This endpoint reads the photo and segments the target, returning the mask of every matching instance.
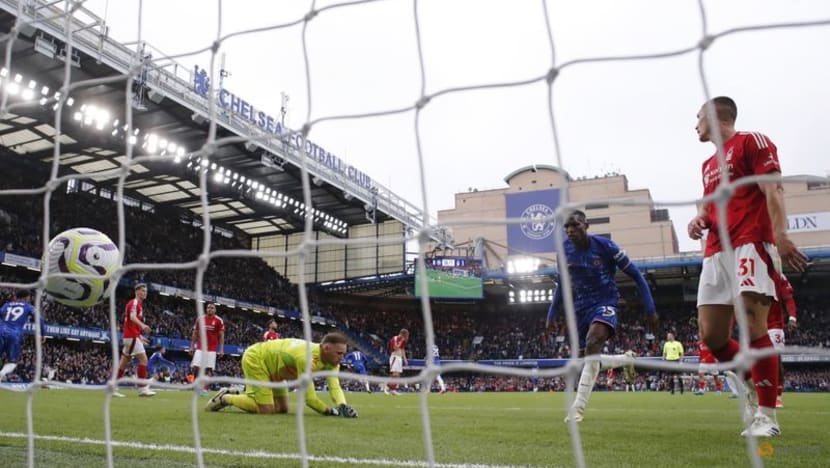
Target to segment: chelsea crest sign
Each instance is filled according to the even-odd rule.
[[[538,241],[548,238],[554,231],[556,225],[553,218],[554,210],[548,205],[541,203],[537,203],[527,207],[522,213],[521,217],[528,220],[520,225],[522,234],[531,240]]]

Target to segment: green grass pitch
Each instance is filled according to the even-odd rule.
[[[437,270],[427,269],[428,286],[431,297],[440,298],[480,298],[482,295],[482,278],[472,277],[453,276],[447,273]],[[419,282],[416,276],[416,295],[421,295]]]
[[[737,401],[713,394],[697,397],[691,394],[595,392],[580,428],[587,464],[592,467],[689,466],[749,466],[749,460],[741,431]],[[559,393],[432,394],[427,397],[436,461],[444,466],[478,466],[484,468],[508,466],[550,467],[575,466],[568,426],[563,422],[565,394]],[[351,393],[346,396],[361,415],[357,420],[320,416],[306,409],[305,425],[311,466],[426,466],[419,393],[400,395]],[[194,436],[191,421],[192,393],[161,390],[154,398],[139,398],[135,391],[127,391],[128,397],[111,401],[115,466],[185,467],[195,465]],[[300,466],[295,397],[292,393],[292,413],[276,416],[247,415],[230,408],[216,414],[202,411],[207,398],[195,397],[205,465],[213,467]],[[104,442],[104,396],[100,391],[41,390],[33,397],[36,467],[106,467]],[[785,394],[786,407],[778,412],[783,435],[767,440],[766,467],[830,467],[830,432],[827,428],[830,406],[830,394]],[[26,467],[26,413],[26,395],[0,389],[0,467]]]

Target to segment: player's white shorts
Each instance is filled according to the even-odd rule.
[[[141,338],[124,338],[123,340],[122,355],[131,356],[131,357],[146,353],[143,342],[142,342]]]
[[[390,372],[395,373],[401,373],[403,369],[403,360],[400,356],[396,356],[392,355],[389,360]]]
[[[195,350],[191,364],[191,367],[203,367],[207,369],[215,369],[216,358],[217,354],[215,351],[209,351],[203,354],[203,350]],[[202,363],[203,355],[206,356],[206,363],[203,365]]]
[[[699,374],[705,374],[718,375],[719,372],[717,363],[701,363],[699,366]]]
[[[772,275],[781,273],[781,262],[775,246],[768,243],[750,243],[737,246],[734,252],[734,257],[728,257],[725,252],[719,252],[709,257],[704,258],[698,288],[697,305],[734,305],[735,300],[743,292],[755,292],[777,299],[774,280]],[[733,277],[736,284],[734,290],[731,284]],[[762,252],[755,246],[763,246]]]
[[[768,334],[773,345],[774,349],[780,349],[784,348],[785,344],[785,337],[783,329],[768,329]]]

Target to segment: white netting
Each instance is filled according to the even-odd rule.
[[[429,222],[431,181],[425,176],[427,156],[440,151],[423,149],[422,125],[429,117],[423,113],[445,97],[546,84],[548,118],[557,167],[567,168],[560,145],[559,122],[556,117],[555,86],[563,73],[588,63],[652,61],[697,54],[700,82],[703,86],[703,101],[711,97],[704,59],[707,51],[724,38],[766,30],[804,28],[830,25],[830,18],[775,24],[761,24],[713,32],[708,29],[706,5],[701,0],[697,18],[703,25],[697,40],[684,46],[648,53],[585,57],[562,62],[556,54],[556,31],[549,20],[557,15],[556,7],[539,1],[535,17],[527,20],[543,24],[546,35],[542,50],[551,57],[547,66],[522,79],[490,82],[483,76],[475,84],[450,86],[433,91],[426,83],[430,72],[424,47],[419,12],[422,2],[413,1],[411,18],[417,50],[418,91],[402,98],[407,104],[383,109],[314,117],[313,81],[336,78],[315,75],[314,52],[307,47],[313,23],[331,15],[358,14],[370,1],[343,2],[319,7],[313,1],[307,12],[280,24],[229,32],[222,26],[223,9],[236,8],[231,2],[199,7],[217,9],[216,41],[188,54],[150,58],[137,46],[124,74],[92,80],[71,81],[71,60],[65,60],[63,86],[48,98],[48,105],[57,104],[54,109],[54,149],[50,181],[36,190],[0,190],[0,195],[44,195],[43,250],[54,233],[50,231],[50,196],[70,179],[82,180],[91,176],[78,175],[58,176],[61,157],[61,115],[74,91],[104,83],[125,83],[126,134],[133,132],[134,80],[144,80],[142,69],[151,64],[159,70],[191,55],[210,51],[209,77],[212,83],[219,83],[217,60],[224,41],[273,30],[294,30],[302,34],[302,62],[305,68],[305,116],[297,131],[284,134],[286,141],[300,136],[300,148],[306,148],[305,140],[323,123],[373,119],[407,113],[414,114],[414,145],[417,155],[421,203],[414,219],[425,220],[421,230],[411,235],[419,244],[418,270],[424,272],[424,253],[438,226]],[[199,179],[204,234],[201,255],[189,263],[125,264],[114,280],[135,271],[196,268],[197,318],[204,317],[201,299],[204,274],[210,261],[221,257],[298,256],[299,304],[302,312],[304,338],[312,338],[310,307],[304,283],[304,256],[319,245],[379,245],[378,239],[335,239],[319,241],[314,238],[313,214],[309,211],[305,221],[305,239],[297,248],[286,251],[211,250],[211,221],[208,206],[207,171],[202,170]],[[83,35],[86,24],[76,19],[84,13],[81,2],[4,2],[5,6],[15,5],[17,21],[11,34],[3,38],[6,52],[5,68],[14,74],[13,47],[18,34],[30,26],[62,25],[67,57],[71,57],[73,45],[80,40],[87,46],[96,46],[101,57],[113,58],[101,23]],[[467,371],[529,377],[566,376],[571,390],[583,362],[575,354],[566,368],[536,371],[469,364],[452,364],[439,367],[430,363],[419,375],[398,380],[405,384],[430,383],[439,372]],[[279,144],[272,135],[249,132],[240,137],[216,139],[217,121],[221,113],[214,93],[208,93],[208,138],[200,148],[188,148],[190,155],[209,161],[217,147],[236,143]],[[125,158],[120,167],[94,175],[118,175],[118,247],[125,252],[126,236],[123,191],[131,166],[176,156],[136,155],[132,144],[125,144]],[[108,466],[114,466],[113,446],[142,446],[113,440],[109,400],[116,388],[115,369],[111,381],[105,388],[57,383],[51,385],[108,392],[105,408],[105,442]],[[411,462],[409,466],[450,466],[436,463],[427,397],[431,385],[422,385],[420,403],[426,452],[425,462]],[[384,465],[384,461],[337,459],[309,455],[304,437],[299,437],[298,454],[258,454],[264,458],[297,458],[307,467],[310,461]],[[761,355],[750,350],[744,309],[738,305],[741,351],[731,367],[746,368]],[[192,403],[193,450],[198,466],[204,466],[203,453],[230,453],[202,447],[197,413],[203,409],[194,391]],[[567,269],[562,269],[570,348],[576,354],[578,338]],[[33,400],[41,384],[35,381],[28,391],[28,465],[34,466],[35,439],[60,439],[37,436],[33,423]],[[4,85],[0,105],[0,114],[20,112],[43,103],[12,98]],[[313,206],[310,171],[321,168],[309,166],[309,157],[299,157],[305,206]],[[427,349],[431,349],[435,341],[429,298],[424,296],[421,301]],[[447,226],[520,223],[522,219],[482,219],[474,220],[447,220]],[[570,424],[576,466],[586,466],[578,425]],[[37,288],[37,304],[41,304],[45,271],[36,284],[0,283],[2,287]],[[724,183],[712,199],[723,208],[736,185]],[[189,388],[196,388],[209,381],[243,385],[244,380],[225,378],[210,379],[201,373]],[[747,453],[754,467],[762,464],[755,438],[747,438]],[[153,21],[144,17],[141,1],[137,11],[138,33],[136,45],[142,42],[142,31]],[[313,382],[308,372],[294,383],[267,385],[304,389]],[[568,210],[585,206],[563,200],[555,218],[561,222]],[[696,186],[698,174],[675,174],[668,168],[668,176]],[[300,434],[304,434],[303,395],[297,403],[296,422]],[[42,355],[39,331],[36,327],[36,376],[41,375]],[[110,332],[117,336],[115,296],[110,299]],[[788,348],[789,351],[830,356],[830,352],[807,348]],[[700,199],[658,203],[661,207],[692,205]],[[656,369],[678,368],[650,361],[641,366]],[[113,370],[117,367],[118,344],[112,341]],[[593,203],[626,204],[617,199],[594,199]],[[768,177],[741,181],[746,184],[777,179]],[[475,21],[473,11],[469,14],[457,21]],[[120,383],[140,383],[136,378],[124,378]],[[181,389],[181,386],[159,383],[158,387]],[[683,365],[685,371],[697,371],[697,365]],[[385,383],[389,380],[370,376],[372,382]],[[649,105],[648,96],[642,96],[640,104]],[[648,202],[626,202],[633,205],[657,204]],[[557,245],[561,247],[563,240],[557,230]],[[789,180],[803,181],[815,178],[800,177]],[[568,404],[573,401],[573,391],[569,390]],[[621,149],[624,155],[637,149]],[[732,245],[726,245],[726,252],[732,252]],[[424,274],[416,280],[426,283]],[[206,344],[202,329],[202,346]]]

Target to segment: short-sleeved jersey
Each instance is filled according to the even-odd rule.
[[[291,338],[259,342],[254,344],[247,348],[244,354],[255,361],[260,363],[272,381],[296,380],[305,370],[307,365],[306,356],[306,341]],[[320,344],[311,343],[311,356],[312,360],[311,371],[339,371],[339,365],[328,365],[320,359]],[[327,377],[327,382],[331,399],[335,406],[346,403],[345,397],[337,376]],[[306,396],[307,405],[319,413],[324,413],[327,407],[318,396],[313,385],[308,388]]]
[[[399,335],[396,335],[391,338],[389,342],[389,352],[394,355],[403,357],[405,346],[406,348],[407,339]]]
[[[135,313],[138,320],[143,322],[143,306],[141,302],[134,298],[128,302],[125,308],[123,331],[123,338],[137,338],[141,336],[141,330],[139,326],[130,320],[131,313]]]
[[[11,301],[0,307],[0,335],[11,337],[22,337],[24,332],[24,327],[34,315],[35,310],[32,304],[27,302]],[[41,332],[44,334],[45,330],[41,319]]]
[[[736,246],[756,242],[765,242],[774,243],[772,225],[767,208],[765,196],[756,183],[737,187],[727,206],[727,227],[732,245]],[[760,133],[738,132],[724,144],[724,153],[730,182],[750,176],[781,172],[776,147],[768,137]],[[714,193],[721,181],[721,171],[716,153],[702,164],[702,178],[705,196]],[[718,219],[717,204],[711,203],[706,206],[706,212],[711,224],[707,235],[704,256],[708,257],[721,250],[721,243],[718,237]]]
[[[619,295],[615,277],[619,261],[627,258],[624,252],[612,241],[604,237],[589,235],[589,248],[585,250],[579,250],[568,238],[564,242],[564,251],[572,283],[574,305],[576,312],[584,312],[600,306],[618,306]]]
[[[699,359],[699,363],[704,364],[713,364],[718,362],[714,355],[708,347],[703,341],[698,341]]]
[[[206,315],[203,316],[207,341],[208,351],[211,352],[216,352],[218,346],[220,334],[225,332],[224,321],[217,315],[212,316]],[[194,330],[196,334],[196,339],[195,343],[196,349],[201,350],[201,340],[199,335],[200,331],[198,319],[194,325]]]
[[[365,368],[367,361],[366,357],[361,351],[355,350],[345,355],[342,362],[345,365],[352,367],[356,367]]]
[[[767,329],[784,329],[784,325],[787,318],[786,316],[796,317],[796,306],[793,295],[794,292],[792,286],[786,277],[782,275],[776,285],[776,292],[780,300],[772,302],[768,315]]]
[[[663,356],[665,360],[672,361],[676,361],[680,359],[684,353],[683,345],[679,341],[675,340],[673,341],[665,341],[663,348]]]
[[[278,332],[268,329],[263,335],[262,341],[268,341],[280,339],[280,335]]]

